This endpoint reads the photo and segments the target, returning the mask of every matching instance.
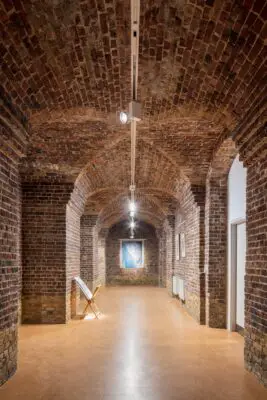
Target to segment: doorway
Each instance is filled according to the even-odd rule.
[[[231,282],[231,288],[232,300],[230,305],[231,325],[231,330],[239,332],[242,335],[244,331],[245,321],[245,275],[246,253],[246,220],[240,220],[231,224],[231,273],[232,277]]]

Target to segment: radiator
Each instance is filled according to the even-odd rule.
[[[178,289],[178,278],[177,276],[173,276],[172,279],[172,291],[173,295],[177,295],[179,294]]]
[[[178,295],[180,299],[184,301],[185,300],[184,285],[184,280],[180,278],[177,276],[173,276],[172,283],[172,290],[174,295]]]
[[[178,279],[179,283],[178,284],[179,289],[179,293],[178,293],[181,300],[185,301],[185,297],[184,284],[184,280],[179,278]]]

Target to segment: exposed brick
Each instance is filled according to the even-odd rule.
[[[247,190],[247,248],[246,267],[245,290],[245,364],[247,369],[253,372],[262,383],[267,385],[266,374],[267,346],[266,336],[267,334],[267,306],[266,302],[267,294],[266,286],[267,280],[266,276],[267,254],[267,161],[262,163],[258,163],[252,167],[248,167]]]
[[[72,277],[79,274],[80,268],[80,220],[79,207],[75,206],[72,193],[73,185],[69,184],[45,183],[41,184],[23,183],[23,203],[22,212],[23,220],[22,237],[23,259],[22,321],[29,323],[64,323],[70,318],[70,308],[69,299],[71,288],[71,281]]]
[[[237,150],[232,139],[227,139],[219,144],[217,151],[214,154],[207,177],[206,186],[205,217],[205,263],[206,285],[206,322],[210,327],[217,328],[226,328],[227,298],[227,226],[228,176],[231,165],[237,153]]]
[[[80,233],[81,237],[80,272],[82,278],[86,283],[90,289],[94,288],[97,275],[97,244],[95,239],[97,234],[97,215],[84,215],[81,219],[81,229]]]
[[[182,192],[180,206],[176,213],[175,230],[175,234],[185,234],[185,244],[186,248],[185,257],[180,256],[179,261],[174,256],[174,274],[184,280],[185,290],[185,306],[189,313],[201,324],[205,323],[205,290],[203,276],[204,278],[204,213],[205,187],[191,187],[187,184],[185,184],[178,189]]]
[[[19,161],[22,148],[22,144],[17,133],[11,130],[9,125],[1,119],[0,122],[0,243],[1,247],[0,258],[0,361],[0,385],[3,383],[15,372],[17,364],[17,328],[21,286],[21,244],[20,240],[21,234],[21,189],[19,173]]]
[[[71,315],[72,277],[80,273],[80,253],[93,251],[92,262],[82,265],[82,274],[88,274],[92,285],[105,281],[106,230],[128,217],[126,207],[130,177],[130,143],[129,126],[120,126],[116,120],[116,111],[127,109],[130,98],[130,1],[107,1],[29,2],[2,0],[0,4],[1,104],[1,120],[0,175],[1,249],[2,259],[1,292],[0,328],[5,348],[0,347],[0,357],[7,349],[11,357],[0,365],[0,382],[5,381],[16,368],[16,325],[20,293],[21,253],[23,257],[23,319],[34,322],[66,322]],[[266,386],[266,295],[265,291],[266,253],[266,142],[267,138],[266,121],[266,5],[261,1],[190,1],[156,0],[149,2],[141,0],[138,95],[143,109],[142,121],[138,124],[136,172],[138,215],[139,220],[154,226],[157,235],[160,283],[170,291],[173,272],[185,279],[186,297],[185,307],[202,324],[206,320],[210,326],[225,327],[226,180],[232,154],[227,153],[227,138],[231,137],[240,158],[248,169],[247,209],[247,254],[245,355],[246,365]],[[98,215],[92,233],[92,244],[88,245],[86,235],[80,232],[80,218],[84,211],[86,215]],[[186,257],[177,262],[174,250],[175,233],[183,229],[186,237]],[[23,213],[20,212],[20,173],[23,184]],[[20,248],[20,231],[21,217],[23,226],[22,252]]]
[[[110,228],[107,238],[106,251],[106,263],[107,267],[106,272],[107,280],[107,284],[139,284],[158,285],[158,242],[155,230],[152,226],[144,222],[139,221],[135,231],[135,238],[145,239],[144,245],[145,247],[145,255],[144,268],[135,270],[127,270],[120,267],[120,239],[125,239],[129,238],[129,230],[128,221],[124,220]]]

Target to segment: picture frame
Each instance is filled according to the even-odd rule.
[[[180,236],[181,250],[181,256],[183,259],[186,255],[186,249],[185,238],[185,234],[183,233],[182,232]]]
[[[144,268],[144,240],[142,239],[120,239],[120,267],[123,269],[129,270],[138,269]]]

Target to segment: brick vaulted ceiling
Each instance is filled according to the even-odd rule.
[[[103,219],[114,207],[114,200],[118,200],[118,214],[123,215],[123,202],[130,180],[130,126],[121,126],[116,119],[116,112],[127,107],[130,100],[130,0],[0,0],[1,24],[1,96],[5,105],[12,110],[30,133],[30,141],[27,157],[23,160],[21,168],[23,179],[47,180],[53,178],[73,183],[82,170],[90,175],[94,190],[88,200],[87,209],[100,213]],[[142,104],[143,118],[138,125],[137,168],[137,187],[145,218],[154,210],[154,217],[158,219],[172,210],[176,181],[185,177],[195,184],[203,184],[214,148],[222,136],[236,128],[250,110],[266,93],[267,2],[260,0],[141,0],[139,79],[138,97]]]

